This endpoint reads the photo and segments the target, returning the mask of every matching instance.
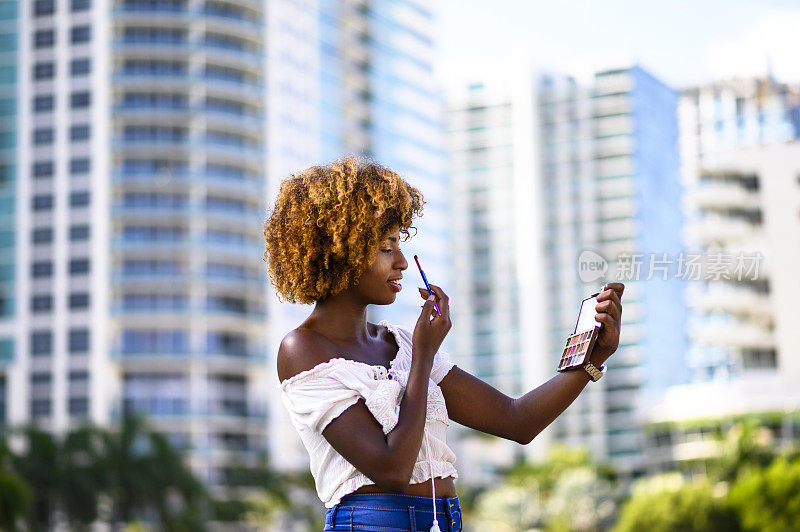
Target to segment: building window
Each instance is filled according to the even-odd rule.
[[[30,342],[31,342],[30,349],[31,356],[39,356],[50,355],[52,352],[52,331],[33,331],[31,335]]]
[[[78,353],[87,353],[89,350],[89,330],[85,328],[79,329],[70,329],[68,335],[68,347],[69,353],[75,354]]]
[[[35,399],[31,401],[31,417],[34,418],[48,417],[51,413],[51,399]]]
[[[89,10],[91,6],[91,0],[71,0],[71,11],[76,12]]]
[[[33,164],[32,173],[34,178],[48,178],[53,176],[54,170],[54,165],[53,161],[38,161]]]
[[[53,95],[41,95],[39,96],[35,96],[33,100],[33,108],[35,113],[52,111],[54,109],[55,99]]]
[[[89,124],[81,124],[77,125],[70,126],[70,141],[85,141],[89,139],[90,135],[90,128]]]
[[[90,169],[90,160],[87,158],[74,158],[70,160],[69,168],[71,175],[76,175],[89,173]]]
[[[8,164],[0,164],[0,186],[12,181],[15,175],[15,166]]]
[[[54,62],[39,62],[34,65],[33,72],[33,76],[34,80],[43,80],[52,79],[55,74],[55,66]]]
[[[47,29],[45,30],[39,30],[34,33],[34,48],[46,48],[54,46],[55,42],[55,29]]]
[[[89,91],[79,91],[77,92],[73,92],[70,97],[70,104],[71,108],[84,108],[89,107],[91,103],[91,99]]]
[[[88,381],[89,375],[87,370],[70,370],[68,375],[68,379],[70,383],[77,382],[83,382]]]
[[[53,228],[37,228],[32,231],[32,244],[44,244],[52,242],[53,238]]]
[[[35,0],[34,5],[34,15],[35,17],[52,15],[55,11],[55,0]]]
[[[69,235],[70,241],[78,241],[87,240],[90,234],[90,230],[88,225],[72,225],[69,230]]]
[[[71,293],[68,300],[70,309],[83,309],[89,307],[90,297],[88,293],[84,292],[77,292],[75,293]]]
[[[71,259],[69,262],[69,273],[72,275],[76,275],[85,274],[89,272],[90,266],[89,260],[84,258],[85,259]]]
[[[81,415],[82,416],[88,414],[88,409],[89,399],[85,397],[70,397],[68,406],[69,410],[69,414],[75,416]]]
[[[90,73],[91,67],[91,62],[89,58],[79,58],[77,59],[73,59],[70,64],[70,72],[71,76],[75,77],[87,75]]]
[[[89,42],[91,38],[91,27],[87,25],[80,26],[76,26],[71,29],[71,43],[76,44],[82,43]]]
[[[89,191],[78,191],[70,193],[70,207],[84,207],[89,205],[90,199],[90,195]]]
[[[52,194],[40,194],[36,195],[32,198],[32,207],[34,211],[52,210],[54,201]]]
[[[33,278],[41,278],[52,277],[53,265],[51,261],[37,261],[32,263],[31,270],[31,274]]]
[[[35,145],[45,145],[52,144],[54,139],[54,128],[38,128],[33,131],[33,141]]]
[[[36,295],[31,298],[31,311],[34,313],[38,313],[51,312],[53,305],[53,299],[52,295]]]
[[[30,379],[31,384],[48,384],[52,382],[52,374],[49,372],[35,372],[31,374]]]

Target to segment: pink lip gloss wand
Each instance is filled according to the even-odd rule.
[[[421,266],[417,255],[414,255],[414,258],[426,287],[426,288],[430,295],[435,295],[431,288],[431,287]],[[440,317],[442,315],[438,305],[434,299],[434,305],[437,312]]]

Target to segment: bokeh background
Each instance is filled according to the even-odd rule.
[[[0,530],[321,530],[324,512],[308,473],[307,456],[281,404],[274,364],[278,343],[311,309],[279,302],[267,281],[262,228],[281,179],[292,172],[348,154],[367,156],[396,170],[425,193],[425,212],[403,251],[420,256],[429,278],[451,294],[454,325],[445,345],[458,365],[510,395],[521,395],[551,377],[582,300],[608,281],[625,282],[622,342],[603,380],[591,385],[557,421],[526,447],[451,425],[467,530],[515,531],[546,530],[793,530],[799,518],[800,340],[794,329],[800,292],[800,11],[792,1],[561,2],[373,0],[0,0]],[[419,310],[410,270],[396,304],[370,310],[370,318],[412,326]]]

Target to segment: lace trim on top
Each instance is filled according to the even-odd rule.
[[[377,323],[387,328],[394,337],[395,341],[398,346],[398,351],[394,358],[390,361],[390,365],[388,369],[384,366],[379,364],[375,365],[343,357],[334,357],[325,362],[320,363],[307,370],[304,370],[289,378],[279,383],[280,388],[284,391],[294,383],[309,377],[323,373],[340,363],[355,365],[356,367],[369,368],[386,378],[390,375],[396,375],[397,369],[396,367],[400,361],[401,357],[407,355],[407,348],[404,341],[400,336],[394,325],[390,324],[385,319]]]

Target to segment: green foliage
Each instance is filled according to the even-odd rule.
[[[21,477],[12,471],[11,454],[5,442],[0,442],[0,530],[6,530],[12,532],[20,530],[20,522],[28,510],[31,497],[31,490]]]
[[[768,466],[775,458],[777,454],[773,444],[771,433],[754,420],[745,420],[733,426],[723,440],[720,456],[709,463],[710,474],[713,478],[727,482],[733,482],[742,474]]]
[[[790,460],[780,457],[765,469],[755,469],[741,477],[731,489],[728,498],[729,505],[740,515],[743,530],[765,532],[789,532],[797,529],[800,519],[800,460]]]
[[[652,489],[652,480],[650,489],[635,490],[632,496],[623,506],[614,532],[637,532],[645,530],[649,532],[670,532],[679,530],[683,532],[735,532],[738,528],[736,516],[725,505],[722,499],[714,496],[710,483],[703,481],[675,486],[665,482],[660,489]]]
[[[17,452],[10,452],[3,443],[0,459],[4,467],[0,470],[0,524],[4,529],[15,530],[16,518],[14,512],[25,514],[25,530],[42,531],[53,529],[56,512],[65,518],[71,530],[87,530],[98,517],[100,496],[110,500],[113,509],[111,523],[122,525],[144,515],[156,515],[161,531],[204,530],[203,510],[208,499],[203,487],[163,436],[150,430],[141,419],[125,418],[119,431],[112,432],[89,426],[70,431],[61,439],[35,427],[24,427],[14,431],[7,436],[19,444]],[[7,496],[7,490],[16,496]]]
[[[544,529],[552,532],[565,530],[586,531],[600,530],[608,524],[615,511],[615,476],[613,471],[593,464],[588,451],[555,445],[551,450],[546,461],[540,464],[520,463],[506,472],[503,483],[476,496],[473,509],[467,521],[473,521],[477,529],[503,531],[522,531],[532,529]]]

